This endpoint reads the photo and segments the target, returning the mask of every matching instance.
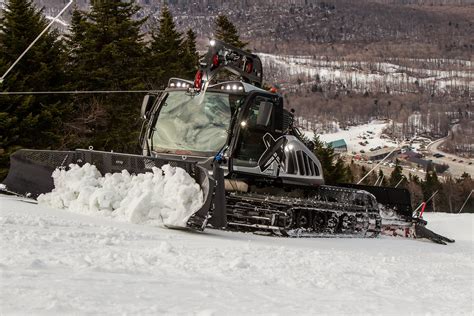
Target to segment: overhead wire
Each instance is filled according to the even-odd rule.
[[[83,90],[71,90],[67,91],[4,91],[0,92],[0,95],[35,95],[58,94],[102,94],[123,93],[121,94],[130,93],[156,93],[165,91],[163,90],[89,90],[91,91]]]

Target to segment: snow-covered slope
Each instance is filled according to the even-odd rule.
[[[109,218],[87,216],[19,201],[15,198],[0,195],[0,314],[6,314],[173,314],[217,315],[226,314],[290,314],[403,315],[408,314],[473,315],[473,215],[426,214],[432,229],[440,233],[457,239],[455,244],[442,246],[427,242],[388,238],[368,239],[291,239],[209,230],[201,234],[115,221]]]

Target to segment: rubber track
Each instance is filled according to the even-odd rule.
[[[346,188],[326,186],[321,186],[309,198],[299,198],[249,193],[231,193],[227,195],[227,218],[230,229],[242,231],[272,231],[285,236],[300,237],[375,237],[381,232],[381,219],[377,202],[371,194],[364,191]]]

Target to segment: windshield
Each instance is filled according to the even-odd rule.
[[[239,104],[239,100],[242,96],[231,95],[223,93],[209,92],[196,96],[192,96],[183,91],[171,91],[168,96],[165,103],[161,107],[152,138],[153,150],[157,152],[164,152],[185,153],[188,151],[195,154],[215,154],[225,145],[227,138],[232,115]]]

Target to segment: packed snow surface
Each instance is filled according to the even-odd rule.
[[[94,165],[86,164],[81,167],[71,163],[69,170],[57,169],[52,173],[55,187],[52,192],[42,195],[37,199],[41,203],[55,208],[64,209],[78,213],[107,216],[123,221],[128,221],[134,223],[142,223],[147,222],[153,225],[159,225],[185,227],[189,217],[203,205],[203,195],[199,186],[195,181],[184,169],[165,165],[161,168],[153,168],[153,172],[149,172],[144,174],[132,175],[125,170],[120,173],[107,174],[103,177]]]
[[[146,222],[142,224],[119,222],[107,217],[101,217],[100,212],[85,215],[23,202],[16,198],[0,195],[0,313],[6,315],[14,314],[99,315],[135,314],[200,315],[328,315],[473,315],[473,215],[425,214],[430,228],[439,233],[456,239],[456,243],[444,246],[428,242],[384,237],[373,239],[294,239],[210,230],[200,233],[194,233],[151,226]]]

